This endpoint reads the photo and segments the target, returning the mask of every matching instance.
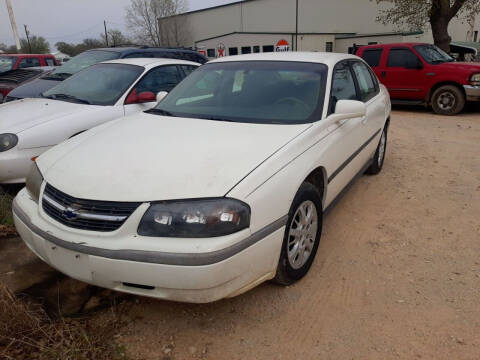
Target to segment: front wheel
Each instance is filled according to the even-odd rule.
[[[296,195],[292,203],[289,214],[276,275],[273,281],[281,285],[289,285],[299,280],[307,274],[313,262],[318,248],[321,235],[323,218],[322,201],[318,191],[312,184],[304,182],[301,186]]]
[[[387,126],[385,126],[382,132],[381,138],[375,154],[372,163],[365,173],[369,175],[376,175],[380,173],[383,167],[384,162],[386,153],[387,145]]]
[[[432,107],[435,113],[442,115],[450,116],[455,115],[459,113],[464,109],[466,100],[463,92],[457,87],[453,85],[446,85],[442,86],[435,91],[432,96]]]

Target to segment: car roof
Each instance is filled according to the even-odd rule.
[[[326,52],[273,52],[271,53],[261,53],[230,56],[216,59],[209,62],[210,63],[245,61],[284,61],[297,62],[320,63],[333,66],[342,60],[349,59],[361,59],[355,55]]]
[[[98,50],[115,52],[126,53],[136,52],[140,51],[145,52],[159,52],[157,51],[172,52],[176,51],[185,52],[193,52],[198,53],[193,50],[189,49],[175,48],[164,48],[158,47],[160,48],[152,47],[110,47],[106,48],[100,48],[90,49],[86,51],[94,51]]]
[[[0,56],[20,57],[53,57],[53,55],[49,54],[14,54],[2,53]]]
[[[101,62],[104,64],[112,63],[115,64],[125,64],[141,66],[149,68],[161,65],[177,64],[182,65],[192,65],[199,66],[200,64],[195,62],[177,59],[161,58],[129,58],[125,59],[118,59]]]
[[[363,49],[377,48],[388,47],[411,47],[419,45],[432,45],[427,43],[413,42],[404,42],[402,43],[394,43],[378,44],[374,44],[361,46],[358,48]]]

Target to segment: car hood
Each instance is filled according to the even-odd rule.
[[[237,123],[161,116],[142,113],[107,124],[87,132],[48,151],[38,159],[38,165],[46,181],[58,189],[74,197],[94,200],[117,201],[146,201],[215,197],[224,196],[253,170],[311,125],[278,125]]]
[[[25,130],[43,123],[65,117],[81,111],[90,112],[104,107],[90,105],[78,104],[70,102],[47,99],[39,99],[25,99],[17,101],[5,103],[0,106],[0,133],[12,133],[17,134]]]
[[[10,91],[9,96],[17,99],[30,98],[37,98],[41,97],[41,94],[46,91],[61,83],[61,81],[52,80],[48,80],[40,78],[38,78],[27,83],[19,86],[11,92]]]
[[[479,72],[480,74],[480,64],[478,64],[470,62],[447,62],[449,63],[444,63],[436,65],[437,66],[441,67],[443,69],[450,71],[464,71],[467,73]]]

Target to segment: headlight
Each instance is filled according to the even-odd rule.
[[[38,203],[40,194],[40,189],[44,179],[37,166],[36,163],[33,163],[29,174],[26,180],[26,188],[32,198]]]
[[[476,86],[480,86],[480,73],[472,75],[470,81],[471,85]]]
[[[143,236],[196,238],[224,236],[234,233],[249,227],[250,223],[250,209],[248,205],[238,200],[223,198],[217,199],[209,199],[169,201],[153,203],[143,216],[138,229],[138,234]]]
[[[3,152],[9,150],[17,145],[18,141],[18,137],[14,134],[0,134],[0,152]]]

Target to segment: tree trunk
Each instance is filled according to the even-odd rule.
[[[431,16],[430,21],[431,27],[434,40],[434,44],[444,51],[450,54],[450,44],[452,40],[448,32],[449,19],[442,16],[432,17]]]

